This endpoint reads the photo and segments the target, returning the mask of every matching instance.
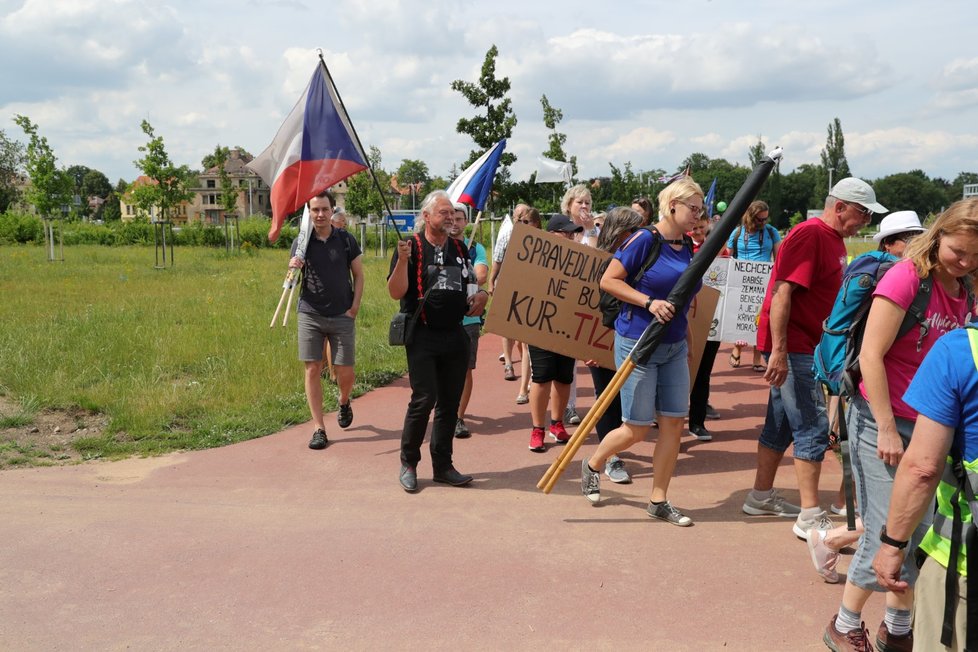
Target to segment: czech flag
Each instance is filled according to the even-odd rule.
[[[325,63],[321,61],[302,96],[286,119],[268,148],[247,166],[258,174],[271,187],[272,222],[268,236],[270,242],[276,241],[287,217],[302,207],[309,199],[354,174],[368,168],[368,159],[360,146],[349,118],[325,67]]]
[[[506,145],[506,139],[503,139],[487,151],[452,182],[447,191],[452,201],[466,204],[480,211],[484,208],[487,199],[491,191],[496,171],[502,154]]]

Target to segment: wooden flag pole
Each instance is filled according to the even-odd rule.
[[[296,278],[294,283],[290,287],[288,295],[288,300],[286,306],[286,310],[283,316],[282,327],[286,326],[292,303],[295,291],[295,287],[301,283],[301,270]]]
[[[588,412],[584,419],[561,453],[537,484],[538,488],[549,494],[570,462],[575,456],[598,420],[602,417],[628,377],[636,366],[629,355],[618,369],[608,385]]]
[[[287,273],[285,281],[283,284],[283,288],[281,296],[273,315],[271,322],[269,326],[270,328],[274,327],[283,304],[291,286],[293,288],[292,281],[294,277],[293,270],[291,267]]]

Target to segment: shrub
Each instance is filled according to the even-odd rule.
[[[42,221],[38,216],[9,211],[0,214],[0,244],[10,244],[17,243],[24,244],[31,243],[40,244],[44,242],[44,230]]]

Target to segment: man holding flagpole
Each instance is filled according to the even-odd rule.
[[[468,365],[469,340],[462,325],[462,317],[482,314],[489,294],[477,286],[473,268],[463,243],[448,236],[455,217],[455,206],[445,191],[435,190],[425,198],[421,206],[422,230],[413,237],[398,241],[388,278],[388,290],[392,299],[399,300],[401,312],[416,316],[405,347],[412,395],[405,416],[401,441],[399,482],[405,491],[413,493],[418,490],[417,469],[430,414],[434,410],[430,449],[434,481],[459,486],[470,483],[473,478],[457,471],[453,464],[453,444],[458,408]]]
[[[333,226],[334,198],[330,191],[323,191],[308,201],[313,228],[304,259],[294,252],[288,267],[303,270],[301,291],[298,306],[298,342],[299,358],[305,365],[304,387],[315,430],[308,447],[319,451],[328,445],[323,415],[321,374],[323,365],[324,342],[328,341],[339,392],[338,426],[345,429],[353,423],[351,392],[354,384],[355,340],[355,321],[363,295],[364,279],[361,250],[356,240],[344,229]]]

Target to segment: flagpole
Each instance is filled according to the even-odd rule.
[[[352,120],[349,120],[349,125],[358,146],[365,156],[367,168],[374,183],[380,195],[382,201],[387,212],[386,214],[385,225],[390,225],[394,230],[398,240],[402,240],[401,235],[393,221],[392,213],[383,190],[380,185],[364,148]],[[322,50],[318,49],[318,55],[324,72],[344,112],[348,117],[349,113],[344,104],[337,86],[336,86],[325,62]]]

